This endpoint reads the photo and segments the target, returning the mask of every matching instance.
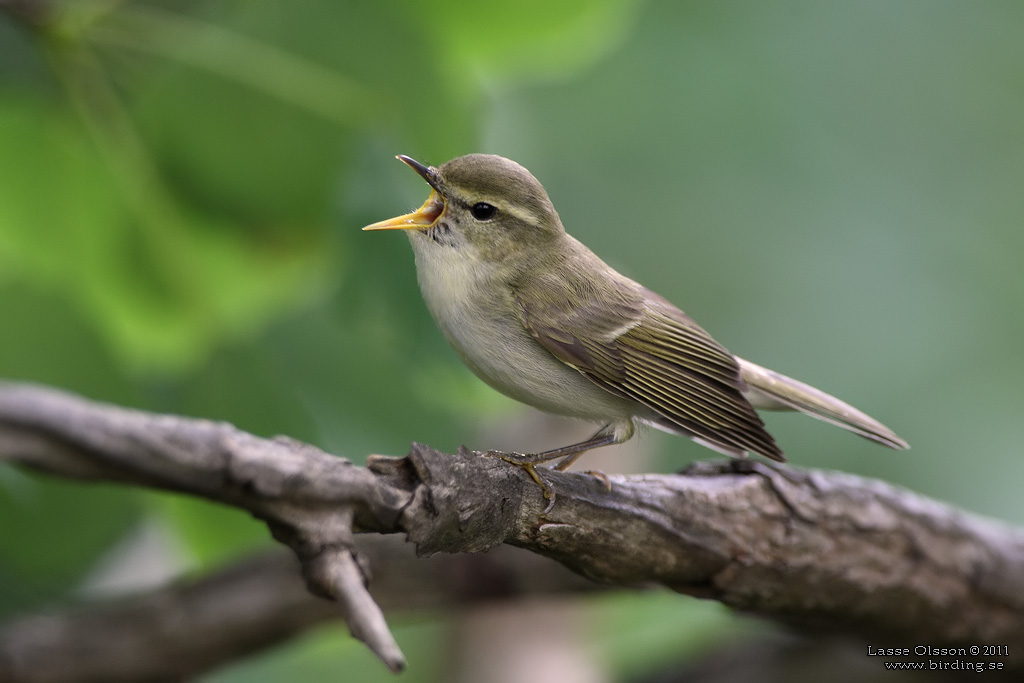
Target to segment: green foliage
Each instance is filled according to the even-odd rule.
[[[167,188],[152,177],[153,167],[108,132],[86,128],[98,122],[76,120],[74,111],[27,94],[0,111],[0,156],[26,162],[0,166],[0,265],[7,278],[59,293],[75,304],[130,367],[164,369],[195,365],[218,340],[251,331],[260,321],[316,284],[326,266],[313,239],[299,235],[270,237],[256,234],[211,213],[203,213],[167,192]]]
[[[405,5],[418,33],[427,36],[448,79],[471,91],[495,79],[545,80],[555,77],[568,77],[618,46],[632,28],[636,0],[566,0],[555,3],[540,0],[500,1],[469,11],[462,0],[438,0],[434,2],[406,0]]]

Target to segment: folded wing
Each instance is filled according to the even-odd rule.
[[[782,462],[783,454],[742,392],[744,388],[737,360],[689,317],[661,297],[632,283],[611,293],[602,293],[561,273],[556,276],[536,279],[515,292],[524,327],[549,352],[605,389],[645,405],[658,416],[652,422],[662,428],[686,435],[722,452],[738,456],[753,452]]]

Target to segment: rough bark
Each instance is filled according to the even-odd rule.
[[[31,385],[0,384],[0,459],[60,476],[128,483],[183,492],[246,509],[267,523],[276,538],[294,550],[310,591],[338,601],[351,628],[390,668],[401,668],[403,659],[366,587],[366,564],[354,542],[353,532],[404,533],[420,555],[481,552],[506,543],[550,557],[595,582],[623,586],[659,585],[795,624],[856,634],[886,645],[903,643],[943,646],[1001,645],[1009,648],[1008,666],[1020,666],[1024,643],[1024,533],[883,483],[834,472],[812,471],[745,461],[699,464],[678,475],[610,476],[610,491],[600,479],[585,474],[544,471],[543,477],[557,497],[549,511],[538,486],[521,470],[499,459],[465,451],[450,455],[416,444],[406,458],[373,457],[366,468],[288,438],[261,439],[222,423],[126,410]],[[9,643],[0,646],[0,679],[6,666],[24,666],[33,653],[13,652]]]

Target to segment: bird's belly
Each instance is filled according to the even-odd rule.
[[[630,418],[643,408],[637,403],[608,392],[553,356],[530,335],[515,316],[511,300],[496,301],[484,299],[474,293],[485,291],[495,292],[495,288],[459,286],[457,296],[450,291],[444,296],[433,289],[440,283],[420,280],[424,298],[437,324],[451,345],[468,367],[490,386],[510,397],[544,411],[596,421],[619,421]]]
[[[618,420],[632,415],[633,404],[601,388],[574,369],[558,360],[536,342],[517,322],[513,325],[492,321],[481,321],[476,324],[463,325],[456,329],[443,330],[449,341],[466,364],[482,379],[495,389],[517,400],[549,412],[595,420]]]

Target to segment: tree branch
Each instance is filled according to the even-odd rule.
[[[548,513],[538,487],[518,467],[466,451],[448,455],[416,444],[407,458],[373,458],[366,469],[290,439],[261,439],[222,423],[130,411],[33,386],[0,383],[0,459],[63,476],[115,481],[185,492],[246,509],[269,525],[275,537],[293,548],[311,591],[342,603],[350,627],[392,668],[401,667],[401,658],[361,580],[352,580],[359,563],[351,532],[405,533],[420,554],[475,552],[510,543],[546,555],[594,581],[628,586],[658,584],[795,624],[822,625],[892,642],[935,645],[1008,645],[1010,665],[1020,667],[1024,641],[1024,532],[973,516],[884,483],[838,473],[801,470],[746,461],[696,465],[681,475],[611,476],[611,492],[598,479],[584,474],[543,471],[558,499]]]
[[[299,563],[286,551],[272,551],[250,558],[209,574],[137,596],[95,602],[73,608],[16,618],[0,628],[0,681],[7,683],[126,683],[188,680],[215,666],[225,664],[296,635],[313,626],[340,617],[334,604],[312,595],[301,580]],[[373,568],[374,597],[388,610],[440,609],[527,594],[567,593],[594,590],[598,586],[540,556],[507,546],[487,554],[447,554],[417,560],[411,545],[394,535],[363,535],[354,543],[359,556]]]

